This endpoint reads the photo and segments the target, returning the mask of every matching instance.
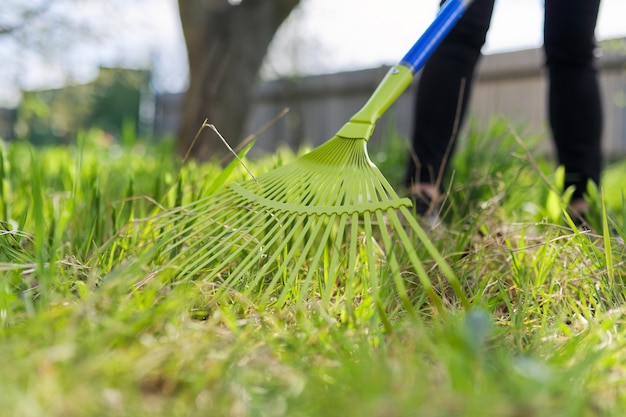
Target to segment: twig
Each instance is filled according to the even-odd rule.
[[[249,143],[268,129],[287,114],[291,110],[286,106],[281,112],[272,119],[265,123],[263,126],[253,133],[249,135],[234,149],[238,152],[242,149]]]
[[[463,103],[465,92],[465,85],[467,81],[466,78],[462,78],[461,83],[459,89],[459,96],[457,101],[457,105],[454,123],[452,132],[445,151],[442,165],[441,165],[435,182],[435,186],[438,190],[441,185],[445,169],[449,161],[450,156],[455,143],[456,142],[461,120]]]
[[[202,127],[207,127],[214,131],[223,142],[228,149],[243,166],[250,175],[259,186],[261,185],[256,178],[252,173],[245,163],[239,157],[237,153],[228,143],[225,139],[220,133],[215,126],[215,125],[207,123],[208,119],[205,119],[204,123],[203,123]]]
[[[205,126],[208,119],[205,119],[203,123],[199,129],[198,130],[191,143],[188,147],[185,154],[182,163],[183,166],[186,163],[189,158],[191,154],[191,152],[197,141]]]

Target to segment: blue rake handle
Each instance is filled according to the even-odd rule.
[[[444,3],[435,19],[400,62],[400,64],[410,69],[413,75],[422,68],[427,60],[461,17],[473,0],[449,0]]]

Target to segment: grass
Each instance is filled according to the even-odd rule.
[[[354,305],[358,321],[312,309],[306,314],[291,303],[276,309],[234,292],[216,302],[216,284],[204,279],[176,280],[137,260],[146,249],[146,219],[216,192],[227,182],[248,177],[236,163],[225,169],[215,165],[180,165],[171,158],[171,146],[113,145],[96,130],[80,137],[75,147],[34,149],[23,143],[2,144],[0,175],[0,410],[10,416],[183,416],[198,415],[259,416],[621,416],[626,405],[626,368],[625,247],[616,240],[570,229],[561,209],[559,175],[546,159],[529,156],[504,122],[496,122],[487,132],[473,132],[456,155],[445,217],[447,227],[433,230],[432,239],[460,279],[472,307],[464,311],[434,273],[431,279],[445,302],[446,316],[434,314],[419,284],[412,287],[414,301],[420,304],[419,315],[410,317],[391,295],[385,295],[391,327],[383,327],[371,304]],[[610,225],[623,235],[626,219],[624,197],[625,164],[608,165],[601,193],[591,189],[600,227]],[[283,150],[267,160],[248,163],[253,172],[262,172],[293,157]],[[396,141],[385,154],[387,170],[399,167],[389,159],[404,157]],[[368,294],[368,288],[354,288],[355,296]]]

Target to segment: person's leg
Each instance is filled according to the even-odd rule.
[[[597,72],[594,66],[596,44],[594,35],[600,0],[573,1],[569,0],[545,0],[544,45],[549,82],[548,92],[549,96],[549,119],[559,163],[565,167],[566,175],[565,186],[575,186],[573,205],[581,203],[589,179],[599,184],[601,167],[602,108]]]
[[[414,153],[409,159],[405,181],[406,186],[418,193],[424,191],[431,197],[438,192],[435,184],[443,169],[454,144],[455,127],[461,124],[470,95],[473,75],[489,26],[495,0],[475,0],[446,38],[430,58],[421,72],[418,83],[415,103],[412,145]],[[461,109],[459,111],[459,101],[462,97]]]

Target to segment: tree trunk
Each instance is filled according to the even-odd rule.
[[[298,4],[300,0],[243,0],[235,6],[226,0],[179,0],[179,10],[189,59],[189,88],[184,98],[177,146],[179,153],[185,155],[205,118],[216,127],[232,146],[242,141],[244,125],[250,109],[259,70],[275,32],[294,7]],[[193,148],[191,155],[200,160],[219,158],[229,152],[214,133],[205,131]]]

